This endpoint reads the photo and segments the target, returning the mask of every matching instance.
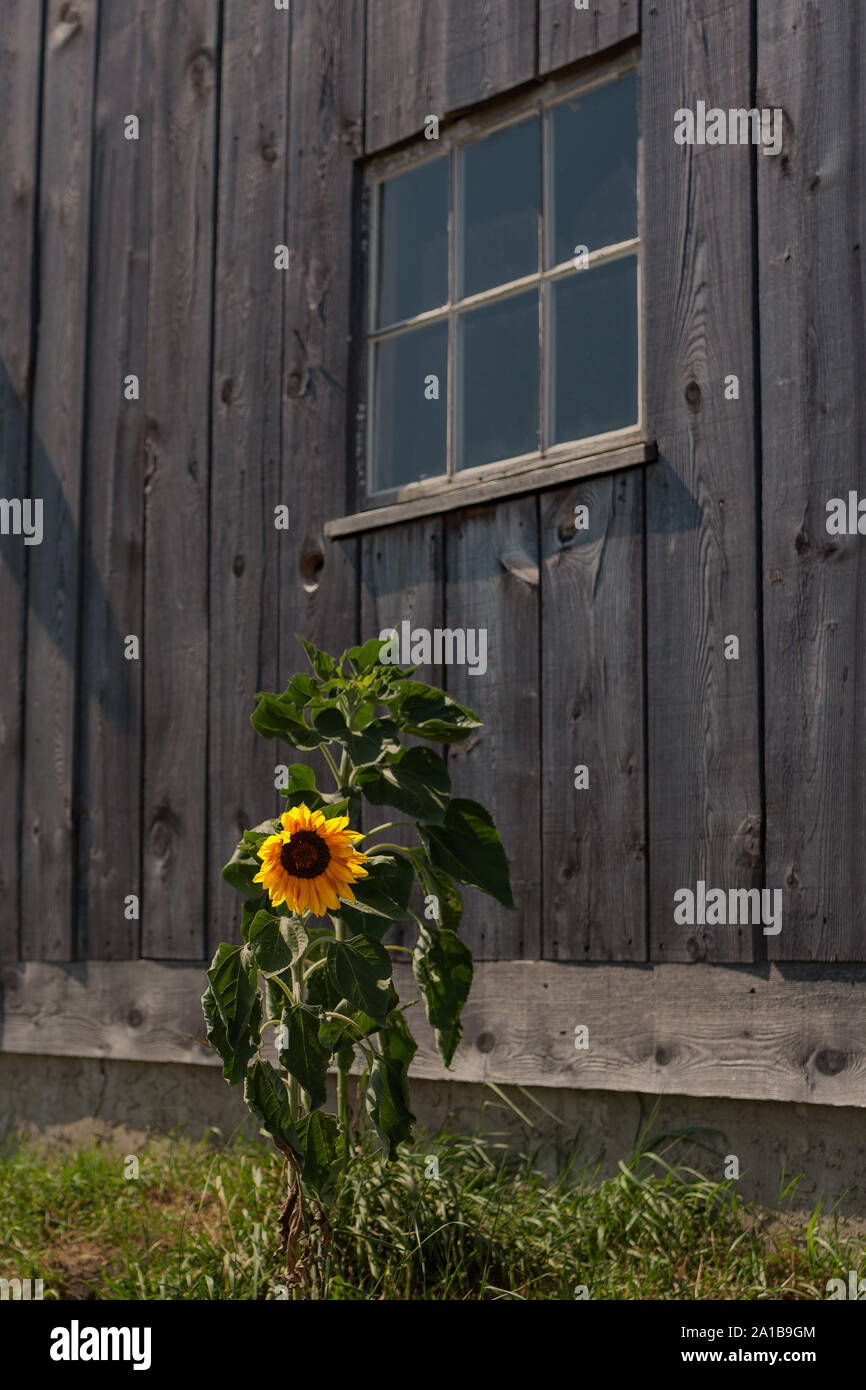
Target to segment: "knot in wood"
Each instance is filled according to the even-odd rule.
[[[848,1060],[845,1053],[832,1048],[823,1048],[815,1055],[815,1067],[821,1073],[828,1076],[838,1075],[847,1065]]]

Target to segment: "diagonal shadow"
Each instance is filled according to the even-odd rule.
[[[82,635],[90,651],[102,651],[107,659],[100,661],[98,688],[82,692],[87,697],[96,698],[105,717],[123,730],[131,726],[131,671],[123,655],[122,636],[111,607],[110,599],[89,547],[82,553],[87,543],[66,501],[61,482],[41,441],[35,437],[29,485],[26,454],[28,433],[27,410],[18,397],[4,363],[0,360],[0,497],[27,496],[43,500],[43,538],[41,544],[25,546],[23,535],[0,534],[0,559],[26,596],[28,611],[35,615],[65,663],[76,672],[79,624],[83,624]],[[77,612],[70,612],[70,600],[77,600]],[[11,658],[9,653],[2,654],[7,664]]]

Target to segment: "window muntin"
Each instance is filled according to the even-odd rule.
[[[373,262],[367,368],[368,416],[367,493],[375,501],[493,464],[515,466],[583,451],[586,440],[638,433],[641,419],[640,397],[637,76],[633,66],[566,90],[553,86],[493,125],[472,117],[441,141],[440,149],[401,169],[384,160],[373,177]]]

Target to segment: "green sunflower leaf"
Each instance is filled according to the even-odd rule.
[[[275,694],[260,693],[256,696],[258,702],[251,719],[254,728],[264,737],[269,739],[278,738],[292,746],[305,749],[317,747],[325,740],[323,734],[307,726],[298,707]]]
[[[449,696],[446,692],[418,681],[405,680],[397,683],[385,701],[404,733],[439,743],[459,742],[469,737],[473,731],[481,726],[482,722],[476,714]]]
[[[284,1008],[289,1001],[292,990],[291,972],[287,969],[275,975],[265,977],[265,990],[266,1012],[268,1019],[280,1019]],[[287,996],[283,984],[290,991]]]
[[[398,1144],[409,1138],[416,1116],[411,1112],[407,1078],[408,1068],[417,1047],[402,1015],[397,1011],[389,1019],[389,1027],[380,1033],[379,1038],[382,1055],[376,1056],[371,1066],[365,1100],[367,1113],[381,1140],[385,1159],[389,1160]]]
[[[462,896],[453,879],[441,869],[433,867],[425,848],[413,848],[412,857],[425,897],[424,918],[439,927],[458,931],[462,916]]]
[[[386,645],[387,639],[374,638],[369,640],[362,645],[349,648],[345,655],[350,658],[360,673],[365,673],[377,664],[382,647]]]
[[[331,1054],[321,1042],[319,1036],[319,1019],[315,1010],[299,1005],[291,1005],[287,1003],[282,1012],[283,1036],[279,1058],[280,1062],[308,1093],[311,1111],[323,1105],[326,1099],[326,1077]]]
[[[335,1116],[327,1112],[316,1110],[301,1117],[297,1125],[297,1134],[303,1156],[302,1161],[302,1180],[317,1196],[321,1202],[332,1202],[335,1197],[335,1181],[346,1155],[345,1137]]]
[[[309,939],[303,926],[296,918],[278,917],[266,911],[259,911],[250,924],[245,938],[254,955],[259,970],[265,975],[279,974],[302,956]]]
[[[307,790],[316,790],[316,779],[314,769],[307,764],[299,763],[291,763],[288,768],[290,780],[288,790],[292,791]]]
[[[426,842],[431,864],[463,884],[481,889],[508,908],[514,908],[509,878],[508,862],[497,830],[492,818],[485,808],[475,801],[456,798],[450,802],[442,826],[428,823],[420,824],[417,829]]]
[[[244,1079],[248,1063],[255,1054],[260,1044],[262,1015],[261,998],[257,995],[248,1019],[246,1028],[235,1046],[230,1045],[226,1025],[218,1009],[213,991],[210,985],[201,998],[202,1008],[206,1026],[207,1041],[223,1062],[222,1073],[229,1085],[236,1085]]]
[[[331,993],[326,983],[317,985],[315,991],[311,988],[322,979],[323,972],[318,971],[310,979],[310,993],[316,992],[319,1017],[319,1039],[323,1046],[338,1055],[344,1047],[350,1053],[353,1043],[376,1034],[384,1026],[362,1010],[353,1009],[348,1001]],[[386,1019],[400,1002],[392,982],[389,982],[386,1000]],[[325,1009],[336,1009],[351,1021],[351,1027],[340,1019],[328,1019],[325,1015]],[[352,1065],[350,1056],[348,1065]]]
[[[470,991],[473,977],[473,960],[471,951],[452,931],[423,928],[420,932],[412,959],[413,973],[423,995],[428,1021],[434,1030],[439,1051],[445,1065],[449,1068],[462,1034],[460,1015]]]
[[[376,934],[380,924],[365,922],[365,918],[372,916],[386,920],[382,932],[393,922],[408,920],[410,915],[407,910],[415,875],[412,861],[404,855],[386,855],[370,856],[364,867],[368,870],[367,877],[355,881],[351,886],[355,896],[355,904],[341,903],[339,914],[353,932]]]
[[[261,891],[257,897],[246,899],[242,905],[241,924],[241,940],[246,941],[249,928],[258,912],[268,910],[268,898],[265,892]],[[256,885],[260,890],[262,885]]]
[[[329,741],[336,741],[346,748],[353,764],[356,768],[372,763],[385,751],[397,751],[400,745],[396,740],[397,727],[392,719],[376,719],[368,723],[366,728],[360,731],[349,728],[343,712],[333,703],[321,709],[314,715],[314,726]]]
[[[387,1015],[388,989],[392,968],[390,956],[377,940],[367,935],[358,935],[348,942],[328,942],[325,968],[315,974],[323,974],[330,989],[348,1002],[352,1008],[362,1010],[378,1023],[384,1025]]]
[[[214,1003],[225,1026],[227,1046],[233,1050],[243,1041],[248,1031],[250,1018],[257,993],[257,970],[246,946],[232,946],[227,943],[221,943],[207,972]]]
[[[262,893],[262,885],[252,882],[262,867],[261,861],[249,847],[241,841],[231,858],[222,870],[222,876],[227,883],[250,900],[258,899]]]
[[[272,818],[262,822],[254,828],[245,830],[240,843],[250,849],[258,850],[263,842],[278,830],[278,822]]]
[[[310,700],[317,698],[320,686],[305,672],[294,675],[290,681],[283,695],[283,700],[302,709]]]
[[[311,643],[296,634],[296,639],[304,650],[316,675],[324,680],[333,676],[337,668],[337,662],[326,653],[318,649]]]
[[[244,1100],[271,1136],[284,1146],[292,1149],[299,1158],[303,1158],[303,1149],[291,1117],[291,1111],[285,1085],[276,1070],[269,1062],[257,1059],[246,1075],[244,1086]]]
[[[431,749],[415,746],[401,751],[397,757],[381,766],[367,768],[358,773],[357,782],[367,800],[375,806],[389,805],[396,808],[410,817],[432,823],[443,823],[451,791],[451,781],[444,760]]]

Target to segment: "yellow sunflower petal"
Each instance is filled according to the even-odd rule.
[[[335,885],[330,875],[324,875],[317,882],[317,890],[323,911],[329,910],[332,911],[336,910],[338,906],[338,898],[335,889]]]

